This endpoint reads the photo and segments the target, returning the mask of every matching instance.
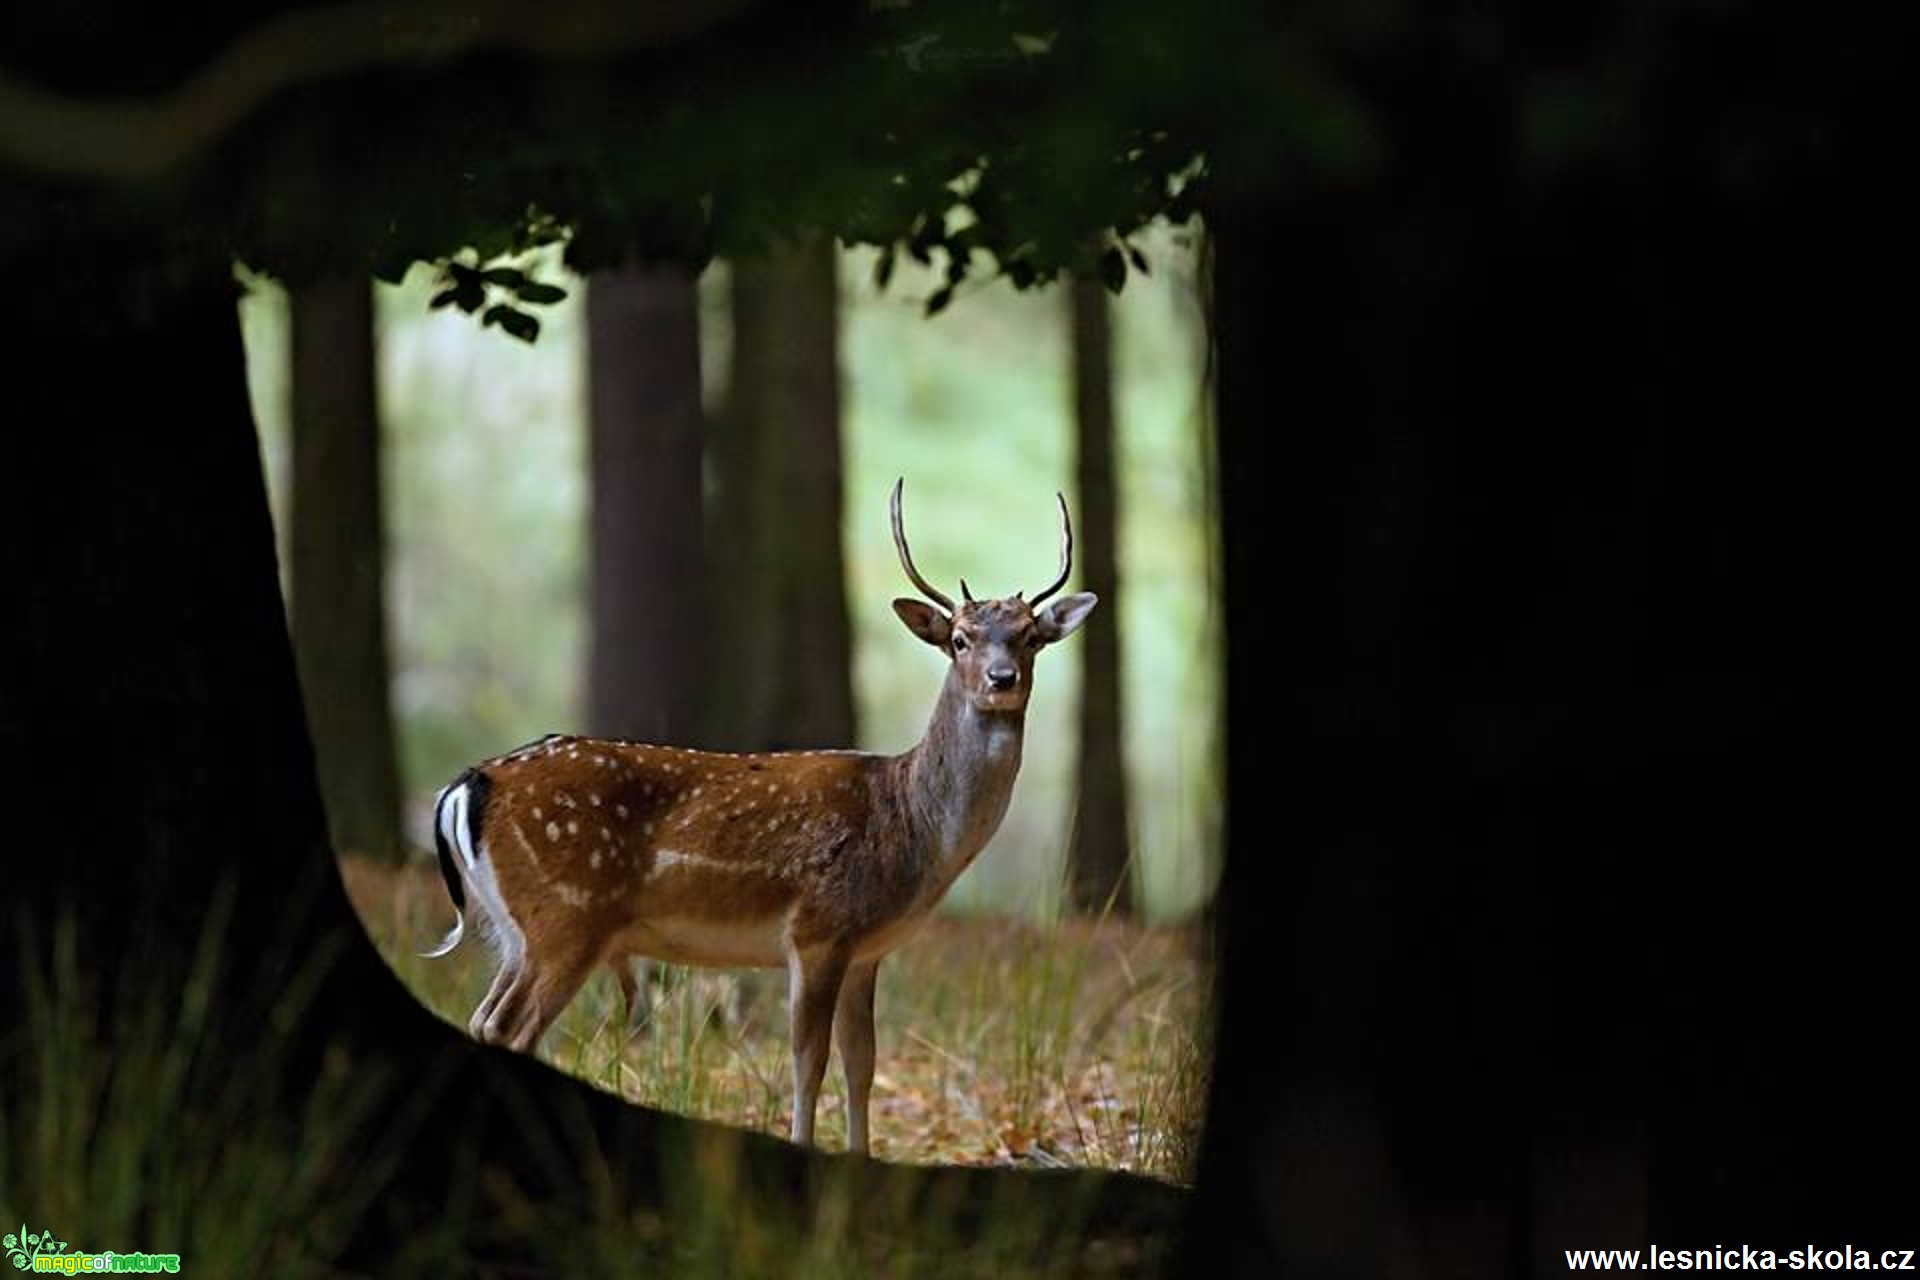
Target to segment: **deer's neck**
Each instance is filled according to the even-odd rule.
[[[1006,812],[1021,760],[1024,712],[981,712],[963,692],[956,672],[950,669],[923,740],[904,757],[904,780],[909,810],[943,870],[941,889],[958,875],[993,835]]]

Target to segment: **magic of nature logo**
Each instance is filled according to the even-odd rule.
[[[0,1243],[8,1259],[17,1270],[66,1275],[109,1273],[176,1273],[180,1271],[180,1255],[172,1253],[121,1253],[110,1251],[102,1253],[67,1253],[68,1241],[56,1239],[50,1230],[31,1232],[23,1222],[17,1232],[8,1233]]]

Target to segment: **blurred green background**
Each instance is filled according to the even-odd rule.
[[[399,287],[378,286],[376,325],[388,540],[386,586],[395,714],[408,834],[426,848],[431,795],[463,766],[546,732],[583,729],[587,523],[584,283],[548,259],[540,272],[570,288],[566,302],[543,310],[540,340],[528,346],[453,310],[429,310],[434,274],[421,266]],[[1038,589],[1057,567],[1056,488],[1074,502],[1067,305],[1064,285],[1019,293],[1003,282],[972,284],[938,317],[920,315],[935,275],[904,260],[885,291],[875,289],[871,252],[841,254],[847,576],[862,749],[899,752],[916,740],[932,707],[944,659],[905,632],[887,602],[910,592],[887,532],[886,497],[895,476],[907,477],[907,524],[921,570],[950,594],[963,573],[978,595]],[[1141,905],[1150,919],[1181,919],[1205,904],[1217,876],[1220,785],[1218,627],[1206,440],[1208,346],[1192,235],[1170,228],[1139,237],[1153,274],[1135,274],[1113,306],[1122,607],[1089,625],[1123,627],[1125,742]],[[1077,647],[1071,641],[1041,658],[1019,789],[999,836],[947,898],[948,910],[1049,915],[1056,909],[1073,792]],[[240,306],[254,407],[285,561],[289,431],[286,294],[269,280],[251,280]],[[724,262],[702,277],[702,373],[711,412],[725,387],[731,334]]]

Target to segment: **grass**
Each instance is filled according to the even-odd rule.
[[[1210,976],[1198,938],[1187,930],[1145,927],[1114,920],[1051,923],[941,915],[882,964],[877,1001],[879,1053],[872,1107],[873,1154],[882,1159],[922,1163],[1123,1169],[1190,1183],[1204,1107],[1210,1039]],[[790,1084],[784,974],[730,974],[668,968],[643,1026],[629,1036],[622,1025],[618,993],[610,975],[595,975],[544,1040],[540,1056],[578,1077],[641,1104],[779,1134],[787,1132]],[[444,930],[449,910],[439,878],[423,866],[396,870],[351,858],[343,864],[348,888],[382,953],[426,1005],[463,1028],[491,977],[491,956],[476,943],[434,962],[413,953]],[[844,1114],[837,1062],[823,1091],[818,1138],[828,1148],[844,1147]]]
[[[160,958],[128,967],[117,990],[99,991],[87,975],[77,931],[69,918],[41,931],[21,918],[14,938],[27,976],[26,1007],[1,1047],[15,1088],[0,1097],[0,1220],[18,1241],[35,1234],[46,1253],[128,1252],[178,1253],[191,1273],[239,1277],[322,1274],[379,1194],[409,1139],[407,1095],[386,1071],[336,1054],[300,1094],[289,1092],[285,1060],[289,1038],[338,948],[299,958],[254,957],[255,975],[236,974],[222,942],[230,898],[212,902],[184,977]]]

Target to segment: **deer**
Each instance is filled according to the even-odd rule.
[[[833,1042],[844,1071],[848,1148],[869,1154],[868,1114],[876,1054],[874,1007],[878,965],[919,927],[994,835],[1007,811],[1022,757],[1024,723],[1038,653],[1079,630],[1099,601],[1091,592],[1058,595],[1072,574],[1073,531],[1065,497],[1058,494],[1061,530],[1059,574],[1038,594],[976,600],[962,577],[960,604],[930,584],[914,565],[901,514],[904,477],[892,488],[888,516],[900,565],[922,598],[897,597],[891,607],[910,633],[946,656],[948,667],[924,735],[900,755],[834,749],[738,754],[555,733],[464,770],[438,794],[433,815],[438,862],[456,917],[449,933],[425,958],[448,955],[463,938],[468,902],[499,966],[468,1027],[480,1042],[529,1053],[596,969],[611,967],[631,1010],[634,958],[694,966],[787,970],[792,1071],[791,1141],[812,1146],[817,1100]]]

